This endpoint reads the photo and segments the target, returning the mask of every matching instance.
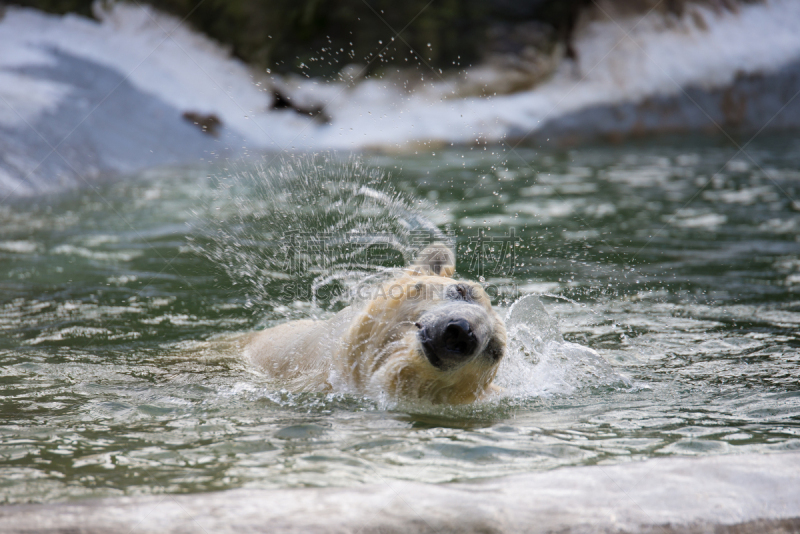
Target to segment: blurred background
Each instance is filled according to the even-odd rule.
[[[0,191],[17,196],[78,186],[84,181],[164,164],[192,163],[251,153],[329,149],[407,152],[417,147],[508,143],[548,148],[661,134],[701,133],[721,137],[795,129],[800,121],[800,104],[794,96],[800,88],[800,41],[793,30],[800,17],[797,3],[786,0],[641,0],[413,1],[400,4],[377,1],[193,1],[127,2],[29,0],[2,4],[0,66]]]

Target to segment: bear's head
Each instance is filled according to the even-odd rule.
[[[484,397],[493,390],[492,381],[506,349],[506,332],[502,321],[492,307],[489,299],[480,284],[453,280],[454,258],[451,251],[443,245],[435,244],[422,252],[414,265],[396,279],[381,286],[357,317],[346,336],[349,369],[342,370],[356,381],[358,386],[374,395],[387,394],[396,398],[417,398],[439,403],[468,403]]]

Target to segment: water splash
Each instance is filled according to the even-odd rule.
[[[526,397],[570,394],[577,390],[588,387],[631,387],[630,380],[617,372],[604,358],[593,349],[564,340],[557,323],[547,312],[537,295],[526,295],[517,300],[509,309],[505,319],[508,336],[508,354],[501,364],[496,383],[506,390],[506,396]]]
[[[218,193],[205,215],[212,218],[207,238],[193,242],[194,249],[217,263],[247,296],[247,306],[261,309],[265,306],[276,308],[289,304],[320,310],[339,309],[353,300],[352,290],[366,278],[374,280],[390,276],[393,270],[408,264],[419,249],[433,240],[446,240],[442,232],[420,213],[421,205],[392,187],[386,174],[365,164],[355,156],[343,159],[331,154],[289,156],[273,166],[261,163],[220,178]]]

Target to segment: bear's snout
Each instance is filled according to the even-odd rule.
[[[434,321],[418,324],[419,328],[418,336],[425,356],[433,366],[441,370],[452,370],[472,358],[476,353],[480,345],[480,340],[469,320],[464,317],[451,317],[438,318]]]

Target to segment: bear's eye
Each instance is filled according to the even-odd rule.
[[[426,294],[425,289],[425,285],[422,283],[416,283],[408,288],[407,295],[406,295],[409,300],[424,299]]]
[[[470,287],[465,284],[457,284],[449,287],[448,286],[447,295],[448,298],[454,300],[460,300],[469,301],[473,300],[472,292]]]

